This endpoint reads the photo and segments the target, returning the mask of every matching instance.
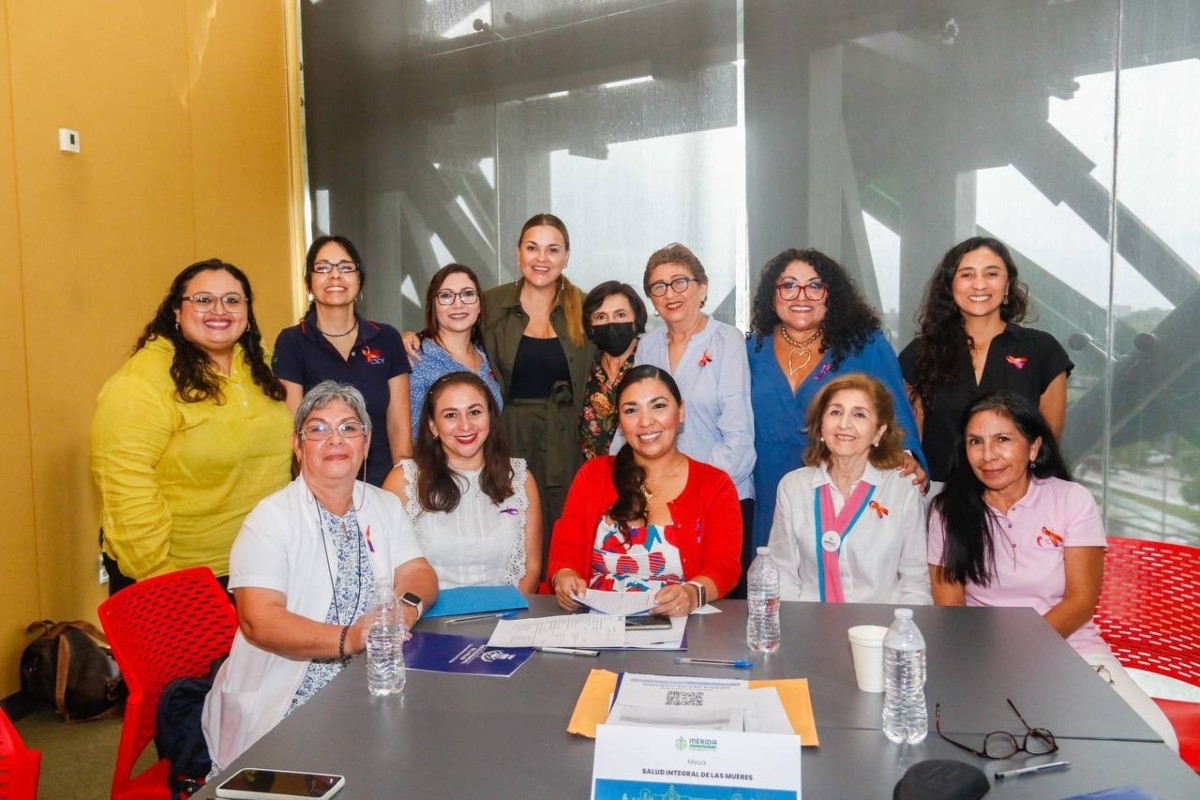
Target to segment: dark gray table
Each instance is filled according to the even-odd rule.
[[[1134,783],[1163,798],[1200,798],[1199,780],[1033,611],[1012,609],[914,609],[929,649],[930,738],[916,748],[891,745],[878,729],[883,696],[860,693],[855,686],[845,630],[852,624],[888,623],[891,606],[786,604],[783,613],[784,646],[779,654],[757,658],[753,672],[676,666],[671,652],[607,652],[595,659],[536,653],[510,680],[411,672],[402,698],[372,699],[365,688],[365,661],[359,657],[329,686],[239,758],[230,770],[247,766],[331,772],[348,776],[340,798],[588,796],[594,743],[564,730],[590,668],[661,673],[808,678],[822,746],[804,749],[802,767],[806,798],[890,798],[892,787],[910,764],[928,758],[953,758],[977,764],[988,772],[1062,758],[1074,764],[1069,771],[997,782],[988,798],[1053,798]],[[1060,740],[1060,752],[1050,757],[1019,757],[1009,762],[985,762],[942,742],[932,731],[932,704],[943,703],[943,729],[971,738],[996,729],[1020,731],[1020,725],[1003,701],[1010,696],[1033,725],[1048,727]],[[726,601],[723,614],[693,617],[688,623],[689,656],[744,657],[744,602]],[[551,597],[531,597],[531,615],[554,613]],[[454,625],[455,633],[486,636],[492,623]],[[422,630],[442,630],[441,622],[421,622]],[[212,785],[197,797],[214,797]]]

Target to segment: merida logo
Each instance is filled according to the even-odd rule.
[[[695,751],[715,751],[717,748],[717,740],[709,738],[704,738],[692,737],[688,739],[688,749]]]

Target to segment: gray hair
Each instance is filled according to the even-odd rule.
[[[301,434],[305,420],[314,412],[326,407],[335,401],[341,401],[349,407],[362,425],[367,436],[371,433],[371,420],[367,412],[365,400],[361,392],[350,383],[341,383],[331,380],[326,380],[319,383],[305,394],[296,412],[294,423],[294,431],[297,435]]]

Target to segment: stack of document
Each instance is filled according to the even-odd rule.
[[[681,676],[668,676],[622,673],[619,677],[617,687],[607,721],[608,725],[622,725],[791,734],[794,730],[777,690],[773,686],[751,689],[745,681]]]
[[[491,647],[551,647],[570,648],[678,650],[686,649],[686,617],[663,618],[671,623],[668,628],[627,630],[625,623],[626,617],[647,615],[654,605],[653,594],[646,592],[604,592],[589,590],[578,600],[592,610],[589,614],[561,615],[537,618],[499,621],[488,643]]]

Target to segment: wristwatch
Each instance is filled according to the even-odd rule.
[[[697,608],[703,607],[706,603],[707,599],[707,591],[703,584],[702,584],[697,581],[688,581],[683,585],[690,585],[696,588],[697,594]]]
[[[401,603],[416,610],[417,618],[419,620],[423,614],[424,607],[422,598],[417,594],[410,592],[406,592],[400,596]]]

